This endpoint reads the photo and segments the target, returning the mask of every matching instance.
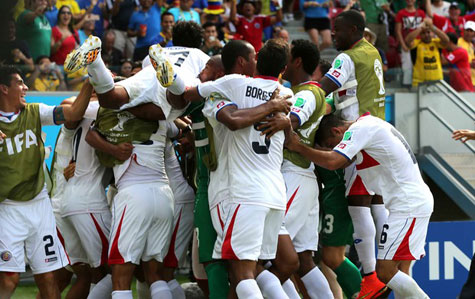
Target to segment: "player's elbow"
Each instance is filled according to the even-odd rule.
[[[342,163],[338,160],[334,159],[329,159],[326,164],[328,164],[324,167],[332,171],[337,170],[343,167]]]

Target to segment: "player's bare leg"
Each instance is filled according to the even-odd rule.
[[[112,271],[112,278],[113,290],[116,291],[130,290],[130,287],[132,279],[136,265],[132,263],[129,262],[122,264],[111,265]]]
[[[48,272],[46,273],[34,275],[34,279],[37,286],[39,290],[41,298],[44,299],[59,299],[61,298],[59,290],[57,285],[55,281],[54,274],[53,272]]]
[[[430,298],[424,292],[417,284],[415,280],[407,274],[400,270],[401,264],[403,264],[402,267],[408,271],[410,266],[411,261],[378,260],[377,259],[376,270],[379,279],[394,291],[396,296],[400,298]]]
[[[172,294],[169,287],[167,283],[164,279],[163,273],[164,269],[163,263],[157,261],[152,259],[152,260],[142,263],[143,268],[146,282],[150,286],[150,290],[152,299],[161,298],[167,299],[168,298],[172,299]]]
[[[275,261],[274,259],[272,262],[272,266],[268,270],[273,273],[280,280],[282,284],[288,280],[294,272],[295,273],[299,268],[299,259],[297,254],[295,250],[289,235],[288,234],[284,235],[279,235]]]
[[[257,262],[249,260],[229,260],[230,270],[231,274],[230,277],[233,281],[232,282],[236,287],[236,292],[239,298],[243,298],[262,299],[263,297],[255,279],[256,275],[256,270]]]
[[[0,272],[0,298],[10,298],[11,296],[14,292],[19,282],[20,277],[19,273],[7,272]]]
[[[72,266],[74,272],[77,278],[75,282],[71,287],[66,296],[67,299],[78,298],[87,298],[90,289],[91,279],[91,269],[89,265],[84,264],[76,264]]]
[[[69,271],[65,268],[62,268],[55,271],[54,270],[55,278],[56,282],[57,282],[60,293],[70,284],[72,276],[73,276],[73,272]]]

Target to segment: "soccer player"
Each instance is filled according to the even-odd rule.
[[[385,119],[384,110],[385,93],[382,64],[381,58],[376,48],[364,39],[365,20],[360,13],[351,10],[342,13],[335,19],[334,36],[336,49],[342,52],[335,59],[330,70],[325,75],[321,81],[321,86],[327,95],[333,91],[336,113],[346,120],[355,120],[365,112],[369,112],[374,116]],[[364,186],[354,170],[354,164],[345,170],[349,210],[354,229],[354,239],[359,258],[362,263],[364,275],[359,296],[361,297],[378,294],[385,290],[385,286],[378,280],[374,271],[376,262],[374,247],[376,229],[374,224],[370,206],[374,203],[374,218],[377,227],[382,227],[387,214],[380,197],[372,197]]]
[[[323,118],[317,133],[318,143],[327,148],[333,148],[333,151],[323,151],[314,149],[301,144],[295,134],[288,134],[288,148],[300,153],[318,165],[332,170],[344,167],[356,159],[356,169],[364,184],[371,190],[383,196],[385,205],[390,212],[379,239],[377,262],[377,274],[380,280],[391,288],[395,293],[396,297],[405,298],[429,298],[419,287],[415,281],[408,275],[411,262],[425,256],[424,247],[430,216],[433,210],[433,197],[428,187],[423,180],[413,152],[400,132],[387,122],[366,113],[355,121],[345,121],[334,115],[329,115]]]
[[[0,71],[0,129],[2,133],[2,140],[0,144],[0,176],[2,183],[0,187],[0,221],[1,225],[0,236],[2,241],[0,247],[1,256],[0,267],[0,297],[10,297],[14,291],[19,281],[19,272],[25,272],[25,258],[32,270],[42,298],[60,298],[59,290],[52,271],[62,268],[67,264],[67,258],[57,235],[55,221],[49,197],[46,190],[43,170],[44,156],[44,147],[41,134],[41,125],[49,125],[60,124],[66,121],[77,121],[81,119],[89,102],[89,97],[83,97],[71,105],[49,106],[42,104],[27,104],[24,99],[28,88],[21,78],[18,70],[10,66],[1,66]],[[89,93],[93,87],[86,83],[79,94]]]

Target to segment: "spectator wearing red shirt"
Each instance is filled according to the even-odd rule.
[[[421,25],[425,17],[425,12],[422,10],[415,7],[415,0],[406,0],[406,8],[402,9],[397,13],[396,18],[395,30],[396,36],[401,46],[401,61],[403,74],[403,78],[402,83],[405,85],[410,85],[412,82],[412,63],[411,58],[410,51],[409,47],[405,44],[405,38],[407,34],[411,32]]]
[[[452,2],[449,11],[449,19],[458,37],[460,37],[461,36],[464,29],[465,23],[468,21],[475,21],[475,14],[461,16],[461,11],[459,7],[457,2]]]
[[[79,44],[79,37],[77,31],[73,29],[72,13],[70,7],[65,5],[59,9],[58,14],[57,21],[57,25],[52,28],[51,51],[51,60],[58,65],[63,65],[67,55]]]
[[[470,63],[468,53],[464,48],[457,46],[458,38],[455,33],[447,33],[450,41],[446,49],[443,50],[443,62],[447,63],[450,68],[449,75],[450,81],[450,85],[457,91],[475,91],[471,80]]]
[[[236,28],[236,35],[240,36],[244,40],[249,42],[254,47],[257,53],[261,49],[262,45],[263,31],[265,27],[272,25],[282,20],[282,12],[280,4],[275,0],[271,0],[273,1],[277,11],[275,16],[265,16],[259,15],[260,6],[258,10],[258,2],[254,0],[242,0],[239,4],[239,16],[237,13],[238,8],[236,4],[236,0],[232,0],[230,16],[230,19]]]

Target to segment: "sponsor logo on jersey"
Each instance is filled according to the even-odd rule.
[[[291,111],[296,113],[300,113],[301,109],[300,109],[293,107],[291,110]]]
[[[306,102],[306,100],[302,98],[299,97],[299,99],[298,97],[294,105],[295,106],[299,108],[303,108]]]
[[[337,147],[341,149],[344,149],[346,146],[346,144],[342,143],[340,143]]]
[[[362,242],[362,239],[355,239],[354,242],[354,244],[358,244],[358,243]]]
[[[338,77],[342,74],[336,70],[335,69],[332,73],[332,77],[333,76],[337,78],[340,78]]]
[[[13,155],[16,153],[21,153],[24,149],[28,149],[33,146],[38,146],[37,138],[35,134],[32,130],[28,129],[24,133],[20,133],[11,138],[8,137],[0,140],[0,152],[3,152],[6,148],[8,155]]]
[[[336,59],[334,64],[334,68],[337,69],[341,69],[343,61],[339,59]]]
[[[257,21],[254,25],[255,28],[258,29],[260,28],[260,23],[257,23]]]
[[[10,261],[12,257],[12,253],[9,251],[4,251],[0,254],[1,260],[2,260],[6,262]]]
[[[58,258],[57,257],[53,257],[51,258],[46,258],[45,261],[47,263],[57,261]]]
[[[222,101],[218,103],[216,107],[219,109],[223,107],[225,104],[225,103],[226,102]]]
[[[352,132],[351,131],[347,131],[347,133],[346,131],[343,137],[343,140],[346,141],[347,141],[351,140],[352,134]]]
[[[129,120],[135,118],[135,116],[129,112],[127,111],[125,111],[117,114],[118,122],[116,126],[111,129],[111,131],[123,131],[125,123]]]

